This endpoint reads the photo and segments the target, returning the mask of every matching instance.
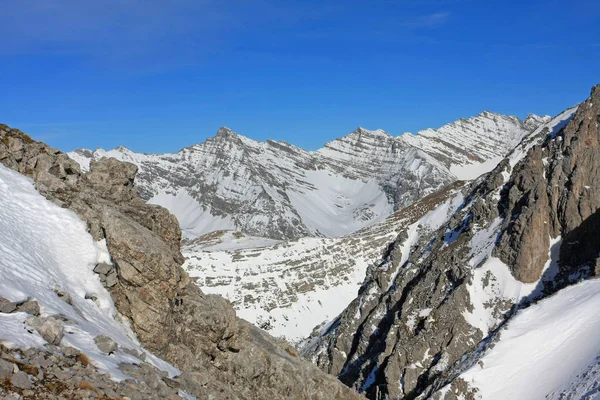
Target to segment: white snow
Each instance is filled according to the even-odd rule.
[[[38,301],[43,316],[61,314],[70,320],[65,325],[65,334],[61,343],[77,348],[84,352],[101,371],[109,372],[114,380],[127,378],[118,368],[119,362],[140,363],[138,359],[122,352],[112,355],[105,355],[95,345],[93,340],[97,335],[104,334],[112,338],[122,347],[146,352],[149,361],[173,376],[180,372],[175,368],[148,353],[140,347],[132,331],[114,319],[115,309],[109,293],[105,290],[93,269],[99,261],[109,261],[105,242],[96,243],[87,231],[86,224],[73,213],[57,206],[44,198],[36,191],[31,180],[0,165],[0,295],[12,301],[22,301],[30,297]],[[23,313],[0,314],[0,342],[10,347],[41,347],[46,342],[33,330],[29,334],[24,323],[30,315]],[[71,306],[56,294],[55,289],[68,293],[73,301]]]
[[[197,277],[203,291],[221,295],[233,302],[239,316],[257,325],[270,324],[269,333],[296,342],[309,336],[314,327],[334,318],[355,298],[371,258],[366,255],[349,254],[339,242],[343,239],[305,238],[295,241],[280,243],[270,247],[234,249],[235,245],[219,251],[206,251],[194,241],[184,247],[183,252],[186,257],[184,268],[193,277]],[[353,266],[342,273],[330,274],[329,270],[335,270],[340,262]],[[323,269],[317,274],[312,273],[318,256],[318,267]]]
[[[190,195],[185,189],[181,189],[175,195],[163,192],[155,196],[148,201],[149,204],[153,204],[160,205],[166,208],[177,217],[181,228],[183,237],[188,239],[192,239],[213,231],[234,229],[235,225],[231,218],[226,216],[216,216],[211,213],[210,209],[206,208]]]
[[[558,133],[570,122],[578,108],[578,106],[574,106],[564,111],[547,123],[540,126],[532,133],[509,154],[509,162],[512,169],[518,162],[524,158],[529,150],[534,146],[542,142],[547,137],[539,135],[545,130],[548,129],[548,136],[551,138],[555,138]]]
[[[598,396],[597,388],[600,383],[598,375],[600,348],[600,280],[590,280],[561,290],[553,296],[518,312],[501,333],[500,340],[483,357],[480,364],[476,364],[460,376],[478,390],[477,397],[487,400],[522,399],[559,399],[563,392],[571,394],[573,399],[584,398],[588,395]],[[595,391],[587,391],[591,387],[596,387]]]
[[[467,287],[471,304],[473,308],[471,311],[465,310],[462,315],[470,325],[480,330],[485,337],[500,322],[501,317],[495,314],[489,304],[499,300],[507,300],[514,304],[528,297],[534,297],[541,289],[540,282],[528,283],[522,283],[513,277],[508,266],[499,259],[491,255],[499,230],[502,218],[496,218],[486,229],[482,229],[476,232],[471,241],[470,260],[470,266],[474,268],[472,281]],[[550,238],[550,246],[548,252],[549,258],[542,271],[542,279],[547,279],[546,272],[556,268],[561,238]]]
[[[450,166],[450,171],[460,180],[471,180],[475,179],[484,174],[493,170],[504,157],[500,156],[498,157],[494,157],[481,163],[465,164],[458,164]]]
[[[409,226],[406,231],[407,237],[401,246],[401,259],[398,264],[398,270],[389,281],[388,286],[388,291],[392,286],[396,278],[404,266],[410,255],[411,249],[416,243],[423,233],[434,231],[441,227],[456,211],[460,207],[464,201],[464,197],[461,191],[427,213],[417,221]]]
[[[365,221],[356,215],[363,208],[368,207],[369,223],[375,223],[384,219],[393,212],[393,205],[389,203],[386,195],[376,180],[364,181],[342,177],[334,177],[331,172],[323,170],[305,172],[305,179],[310,189],[297,188],[288,190],[287,194],[293,207],[314,236],[337,237],[357,230],[365,226]]]

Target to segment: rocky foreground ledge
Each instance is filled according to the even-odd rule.
[[[57,205],[71,210],[87,223],[89,232],[96,241],[105,239],[113,264],[99,267],[97,271],[111,295],[119,314],[131,327],[144,347],[183,371],[176,384],[171,384],[198,398],[207,399],[352,399],[360,396],[297,355],[294,349],[282,343],[237,317],[230,303],[219,296],[203,294],[180,267],[184,260],[179,250],[181,233],[176,218],[162,207],[149,205],[139,198],[133,183],[138,167],[112,159],[92,161],[89,173],[82,174],[78,165],[65,154],[31,138],[18,130],[0,124],[0,163],[32,178],[39,192]],[[118,386],[102,386],[103,378],[97,376],[92,367],[77,359],[77,355],[53,345],[46,345],[46,351],[21,349],[2,352],[2,359],[17,367],[7,373],[3,390],[28,397],[32,388],[21,388],[9,382],[22,380],[24,372],[30,376],[32,387],[46,387],[45,380],[53,374],[59,385],[66,385],[62,397],[72,392],[93,397],[125,396]],[[143,372],[128,371],[142,387],[137,392],[143,399],[161,395],[160,388],[169,387],[170,380],[148,381]],[[41,359],[52,359],[52,364],[47,367],[71,372],[85,370],[87,374],[76,379],[44,370]],[[151,368],[142,363],[133,369]],[[130,399],[137,398],[132,387]],[[31,358],[38,359],[38,367]]]

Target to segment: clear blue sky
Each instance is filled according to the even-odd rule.
[[[0,1],[0,88],[0,120],[62,149],[126,146],[143,152],[168,152],[203,141],[223,125],[251,138],[284,140],[311,150],[360,126],[385,129],[393,135],[433,127],[487,110],[525,117],[526,113],[553,114],[586,98],[592,85],[600,82],[600,3],[596,0],[528,1],[462,0],[317,0],[114,0],[92,1],[70,0]]]

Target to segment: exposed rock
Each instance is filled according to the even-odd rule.
[[[3,313],[11,313],[17,309],[17,307],[16,303],[10,301],[4,298],[0,297],[0,312]]]
[[[13,372],[14,366],[13,364],[3,359],[0,359],[0,379],[3,379],[11,376]]]
[[[62,340],[64,328],[62,322],[58,319],[54,317],[41,318],[37,317],[32,317],[27,320],[28,325],[29,325],[36,329],[45,341],[53,345],[59,345],[60,341]]]
[[[98,274],[108,275],[110,271],[114,270],[113,269],[113,266],[109,264],[104,263],[100,263],[94,268],[94,272],[95,272]]]
[[[446,398],[474,398],[475,392],[466,382],[456,379],[464,369],[477,362],[481,348],[494,343],[499,328],[509,320],[516,310],[573,282],[594,276],[600,253],[597,235],[600,231],[600,160],[597,156],[600,145],[600,87],[595,87],[590,98],[576,109],[570,109],[556,117],[550,125],[532,134],[503,162],[492,172],[476,181],[464,190],[464,202],[441,227],[432,231],[421,228],[398,237],[381,264],[370,270],[358,296],[340,316],[306,348],[304,353],[323,369],[372,399],[428,398],[447,384],[452,384]],[[520,288],[520,282],[538,282],[538,290],[526,295],[502,291],[504,283]],[[550,259],[550,240],[555,243],[561,235],[560,256],[550,260],[558,264],[558,271],[542,272]]]
[[[114,271],[113,271],[108,275],[106,277],[104,283],[105,287],[110,288],[114,287],[118,282],[118,277],[116,272]]]
[[[272,338],[237,318],[233,309],[227,301],[214,295],[205,296],[193,283],[181,268],[183,258],[179,250],[181,234],[177,219],[162,207],[147,204],[137,196],[133,183],[137,167],[111,159],[103,159],[90,164],[91,171],[82,176],[77,164],[64,154],[32,140],[21,132],[2,125],[0,129],[0,162],[33,178],[39,191],[54,202],[73,211],[88,223],[89,231],[96,240],[105,239],[114,264],[118,282],[110,290],[119,312],[130,324],[144,347],[188,373],[199,384],[189,386],[197,398],[255,398],[258,393],[273,399],[350,399],[359,397],[335,379],[325,374],[309,363],[288,353]]]
[[[23,371],[19,371],[11,377],[11,384],[16,387],[20,389],[29,389],[32,387],[29,375]]]
[[[93,339],[97,347],[103,352],[107,354],[111,354],[115,353],[118,349],[118,344],[111,338],[107,336],[103,335],[100,335]]]
[[[33,300],[28,300],[23,303],[18,305],[17,309],[18,311],[27,313],[34,316],[39,316],[40,314],[40,307],[37,301]]]

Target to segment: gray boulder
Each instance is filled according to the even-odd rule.
[[[3,313],[10,313],[14,312],[17,308],[16,303],[10,301],[2,297],[0,297],[0,312]]]
[[[94,268],[94,272],[98,274],[100,274],[107,275],[113,268],[113,266],[109,264],[104,263],[100,263]]]
[[[39,316],[40,314],[40,307],[37,301],[33,300],[28,300],[23,303],[18,305],[17,309],[18,311],[27,313],[34,316]]]
[[[118,344],[111,338],[107,336],[103,335],[98,335],[94,340],[95,343],[98,348],[103,352],[107,354],[112,354],[117,352],[118,348]]]
[[[36,329],[45,341],[52,345],[59,345],[61,340],[62,340],[64,329],[62,321],[56,318],[52,317],[43,318],[37,317],[33,317],[26,320],[27,324]]]
[[[26,390],[31,388],[32,386],[30,378],[28,374],[22,371],[18,372],[12,376],[10,381],[12,385],[20,389],[22,389]]]
[[[13,372],[14,368],[14,364],[11,363],[5,360],[0,358],[0,379],[3,379],[11,376]]]

